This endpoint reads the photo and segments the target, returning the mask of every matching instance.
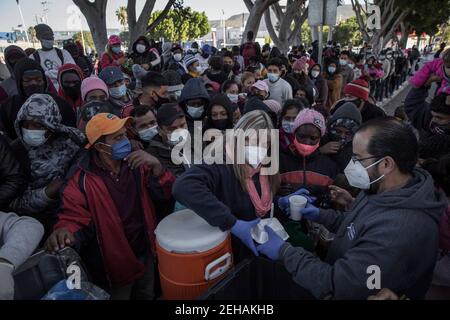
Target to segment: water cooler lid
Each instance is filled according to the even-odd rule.
[[[155,231],[156,237],[159,245],[164,249],[170,252],[183,253],[200,253],[208,251],[218,246],[224,242],[228,236],[228,232],[222,232],[219,228],[211,226],[202,218],[194,212],[190,210],[183,210],[171,214],[160,222]]]

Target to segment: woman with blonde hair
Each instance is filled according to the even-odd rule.
[[[176,200],[184,206],[194,211],[211,225],[219,228],[223,231],[230,230],[233,235],[233,245],[236,262],[250,254],[249,248],[254,255],[258,255],[255,244],[251,235],[251,230],[259,223],[260,219],[266,217],[270,213],[274,196],[277,192],[279,186],[278,163],[278,139],[272,135],[274,127],[269,117],[265,112],[257,110],[244,115],[237,124],[234,131],[228,132],[225,138],[216,139],[213,145],[214,150],[221,150],[225,155],[220,158],[225,159],[227,163],[206,164],[194,166],[177,179],[173,189],[173,194]]]

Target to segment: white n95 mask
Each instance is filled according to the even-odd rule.
[[[345,175],[348,180],[349,184],[354,187],[359,189],[366,190],[370,189],[370,186],[384,178],[384,174],[377,179],[371,182],[369,175],[367,170],[372,167],[380,163],[384,158],[382,158],[371,165],[365,168],[363,166],[358,160],[351,159],[348,165],[344,171]]]

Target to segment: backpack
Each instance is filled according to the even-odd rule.
[[[249,59],[252,57],[256,56],[257,53],[256,46],[255,44],[251,42],[248,42],[244,44],[243,48],[242,55],[244,58],[245,67],[246,65],[247,67],[250,63]]]
[[[58,48],[54,48],[56,51],[58,57],[61,61],[62,65],[64,65],[64,55],[62,50]],[[34,60],[40,64],[41,64],[41,59],[38,51],[35,51],[33,54]]]

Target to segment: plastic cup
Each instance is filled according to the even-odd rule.
[[[302,215],[300,211],[305,208],[308,201],[306,197],[298,195],[294,195],[289,198],[290,207],[290,211],[291,217],[290,215],[291,220],[298,221],[302,220]]]

